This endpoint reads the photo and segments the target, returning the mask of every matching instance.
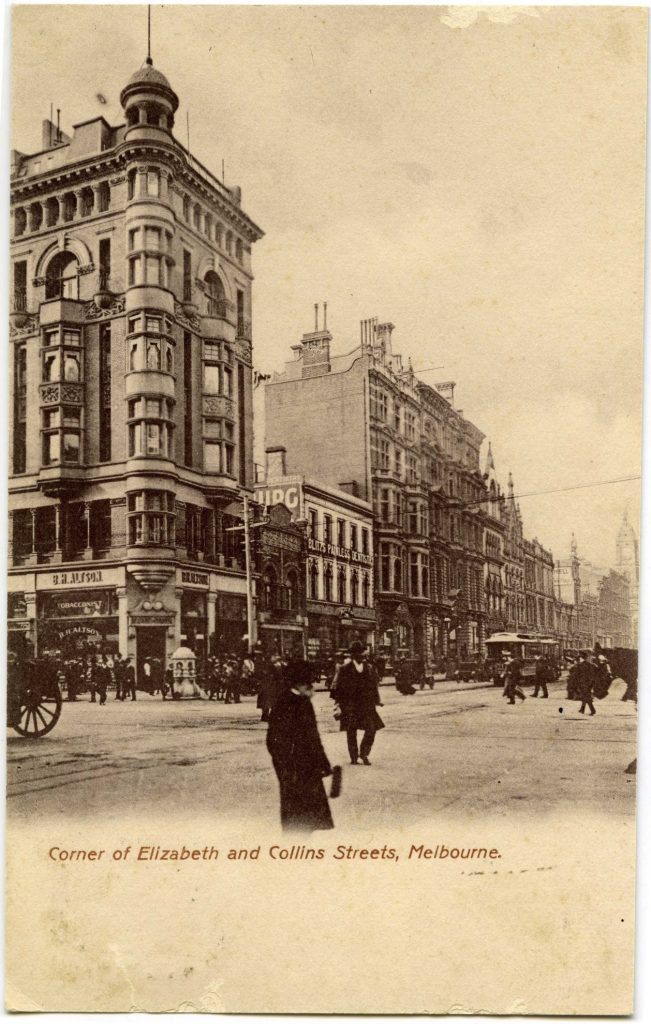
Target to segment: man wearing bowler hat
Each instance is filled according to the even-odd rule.
[[[369,755],[372,748],[376,732],[385,726],[375,708],[381,705],[376,677],[364,660],[364,646],[360,641],[354,641],[350,648],[351,661],[343,665],[339,673],[335,698],[341,710],[340,730],[346,732],[349,755],[352,764],[357,765],[360,760],[365,765],[370,765]],[[358,749],[357,730],[365,731]]]

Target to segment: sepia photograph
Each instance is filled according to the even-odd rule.
[[[14,1011],[628,1015],[633,1013],[647,57],[647,10],[633,7],[30,5],[12,7],[10,121],[7,606],[7,1009]]]

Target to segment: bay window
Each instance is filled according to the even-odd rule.
[[[131,399],[128,404],[128,457],[150,457],[167,458],[172,455],[174,425],[172,421],[173,413],[173,401],[164,398],[143,396],[136,399]]]
[[[164,491],[139,491],[128,494],[127,512],[129,545],[158,545],[166,546],[174,544],[174,494]]]

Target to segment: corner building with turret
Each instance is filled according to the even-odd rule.
[[[9,647],[68,655],[88,648],[132,655],[139,669],[146,656],[165,660],[183,642],[202,659],[215,641],[238,643],[246,632],[246,590],[240,533],[231,531],[236,500],[253,485],[252,415],[251,246],[263,233],[242,210],[240,189],[228,188],[194,159],[172,134],[179,97],[149,58],[120,92],[125,124],[113,128],[101,117],[76,125],[70,137],[46,120],[41,151],[33,155],[12,152],[11,193]]]

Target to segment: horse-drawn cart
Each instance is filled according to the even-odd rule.
[[[38,738],[44,736],[54,728],[61,714],[62,698],[57,676],[56,668],[53,663],[37,660],[10,659],[7,671],[7,726],[27,738]]]

